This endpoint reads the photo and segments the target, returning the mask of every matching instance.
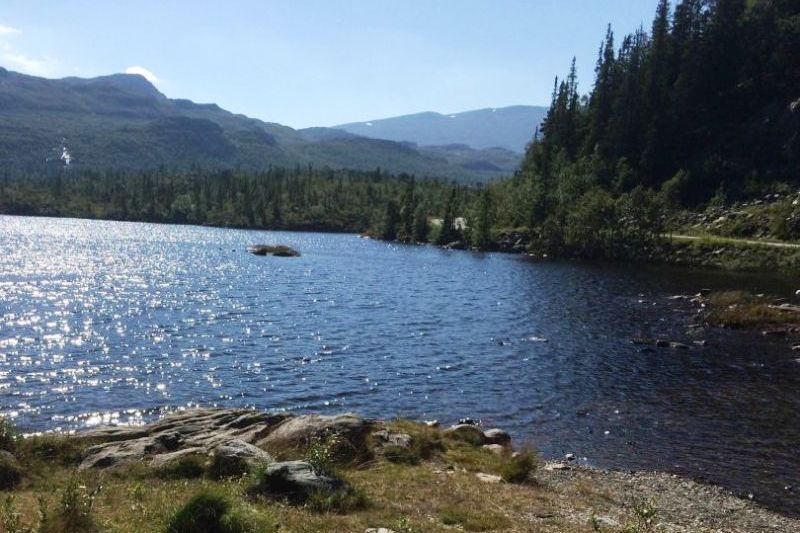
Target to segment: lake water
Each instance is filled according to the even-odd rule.
[[[182,226],[0,216],[0,409],[25,430],[77,429],[104,423],[142,423],[170,410],[191,405],[248,406],[269,410],[326,413],[352,411],[375,417],[403,416],[449,422],[467,415],[511,432],[517,443],[529,442],[548,457],[570,452],[591,465],[630,469],[663,469],[720,484],[785,512],[800,513],[800,365],[787,340],[722,330],[689,334],[692,308],[666,300],[669,295],[696,292],[700,288],[741,288],[785,294],[797,289],[789,279],[631,265],[593,266],[569,263],[537,263],[520,256],[446,251],[431,247],[400,246],[347,235],[245,231]],[[629,341],[634,336],[662,337],[685,342],[706,339],[709,344],[682,351],[663,349],[644,354]],[[303,252],[300,258],[255,257],[244,250],[253,243],[285,243]]]

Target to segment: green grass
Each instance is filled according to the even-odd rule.
[[[466,531],[486,531],[501,530],[506,528],[510,525],[508,520],[503,516],[493,512],[484,512],[478,513],[473,511],[466,505],[459,505],[446,508],[440,513],[440,519],[443,524],[447,526],[458,526]]]
[[[735,291],[724,291],[711,294],[708,299],[710,308],[706,316],[707,322],[712,325],[743,329],[776,326],[788,326],[800,324],[800,313],[780,309],[771,305],[768,299],[759,298],[752,294],[739,290]]]

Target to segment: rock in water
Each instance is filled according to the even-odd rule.
[[[295,257],[300,256],[299,252],[285,245],[253,245],[247,248],[251,254],[263,256],[269,255],[279,257]]]

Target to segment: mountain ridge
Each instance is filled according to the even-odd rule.
[[[447,114],[430,111],[338,125],[333,128],[368,137],[399,141],[413,142],[421,146],[463,144],[475,149],[503,148],[519,154],[524,153],[526,147],[544,118],[548,108],[542,106],[514,105],[503,107],[492,107]]]
[[[200,104],[186,99],[167,97],[142,76],[135,74],[114,74],[92,78],[49,79],[13,72],[0,67],[0,164],[19,173],[40,173],[48,171],[47,166],[63,160],[60,156],[64,148],[68,149],[72,166],[85,169],[139,171],[163,168],[182,169],[195,167],[261,169],[276,166],[310,165],[369,170],[380,168],[385,171],[468,181],[483,181],[512,173],[519,159],[468,150],[428,149],[409,142],[382,140],[325,128],[311,128],[316,134],[230,112],[213,103]]]

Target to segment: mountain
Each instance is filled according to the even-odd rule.
[[[521,105],[501,108],[489,108],[447,115],[433,112],[427,112],[356,123],[343,124],[334,128],[366,137],[398,141],[409,141],[421,146],[458,144],[477,149],[485,149],[498,147],[521,154],[532,138],[536,128],[542,121],[547,111],[546,107]]]
[[[7,172],[38,174],[68,161],[71,166],[84,169],[144,170],[161,168],[186,169],[191,167],[264,169],[270,165],[283,166],[308,165],[371,170],[379,167],[385,171],[470,181],[482,181],[507,172],[433,151],[422,150],[412,144],[373,139],[321,127],[316,135],[226,111],[214,104],[198,104],[184,99],[169,99],[140,75],[118,74],[88,79],[78,78],[48,79],[12,72],[0,67],[0,168]]]
[[[523,155],[498,147],[483,149],[476,149],[464,144],[459,144],[420,146],[412,142],[399,142],[403,146],[435,159],[443,159],[453,166],[469,175],[474,174],[488,177],[507,176],[513,174],[518,168]],[[308,140],[318,142],[324,141],[329,145],[341,144],[351,142],[355,139],[366,139],[366,138],[340,129],[319,127],[315,127],[298,130]],[[398,144],[393,141],[374,139],[374,143],[385,143]]]

